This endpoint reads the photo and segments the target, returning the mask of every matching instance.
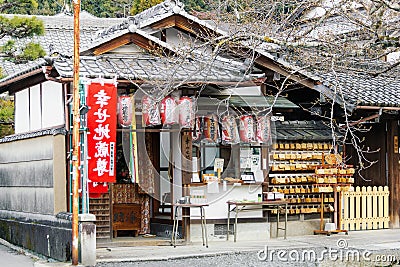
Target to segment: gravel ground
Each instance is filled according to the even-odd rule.
[[[163,261],[122,262],[114,263],[98,263],[96,267],[110,267],[114,266],[123,267],[133,266],[154,267],[183,267],[222,266],[233,267],[252,266],[256,267],[261,266],[287,266],[324,267],[333,266],[337,267],[346,266],[350,267],[355,266],[359,267],[364,266],[400,266],[400,248],[395,250],[383,250],[371,252],[352,249],[350,248],[336,251],[323,248],[316,248],[304,250],[290,250],[268,251],[268,258],[264,252],[251,252],[231,254],[227,254],[216,256],[195,257],[179,259],[170,259]],[[310,261],[309,255],[315,259]],[[315,258],[322,258],[316,261]],[[383,261],[376,261],[380,258]]]

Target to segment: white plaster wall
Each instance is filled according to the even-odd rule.
[[[15,133],[17,134],[27,132],[29,131],[30,124],[29,119],[29,89],[26,89],[19,92],[15,93]]]
[[[30,125],[29,130],[32,131],[38,130],[42,128],[42,120],[41,99],[41,94],[40,85],[37,85],[30,88],[29,97],[30,101],[29,102],[29,111]]]
[[[62,84],[50,81],[48,81],[42,84],[42,127],[46,128],[63,125],[65,123],[64,112],[64,106],[63,95]]]

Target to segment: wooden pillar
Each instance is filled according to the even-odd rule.
[[[182,168],[182,196],[186,196],[190,195],[190,186],[192,175],[192,137],[191,132],[183,131],[181,134],[181,148],[182,154],[181,158],[182,162],[181,164]],[[185,241],[190,241],[190,208],[183,208],[182,211],[183,217],[182,224],[183,233]]]
[[[390,192],[389,199],[390,228],[400,228],[400,196],[399,192],[400,186],[400,170],[398,144],[398,126],[396,120],[391,120],[387,122],[387,141],[388,179],[388,184]]]

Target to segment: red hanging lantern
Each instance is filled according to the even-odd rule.
[[[191,128],[195,115],[193,104],[193,101],[190,97],[184,96],[179,99],[179,122],[182,128]]]
[[[146,95],[142,98],[142,122],[144,126],[152,126],[161,125],[160,114],[156,101],[150,97]]]
[[[123,126],[127,127],[131,125],[132,121],[132,98],[129,96],[122,96],[118,97],[118,121],[121,126]]]
[[[166,96],[161,102],[160,115],[161,113],[161,121],[163,125],[172,125],[178,123],[177,112],[178,111],[176,102],[174,98],[170,96]]]
[[[257,141],[261,143],[267,143],[270,141],[271,135],[271,125],[270,116],[266,115],[262,115],[262,116],[257,117]]]
[[[250,143],[255,141],[255,133],[254,128],[255,124],[252,116],[250,115],[242,115],[240,118],[240,138],[242,142]]]
[[[203,117],[203,126],[204,124],[203,133],[203,137],[204,137],[203,141],[211,143],[215,143],[219,142],[219,128],[218,119],[216,115],[214,114],[210,114],[208,115]]]
[[[240,142],[237,124],[234,116],[230,115],[228,115],[223,117],[221,125],[222,126],[222,130],[221,134],[222,138],[222,142],[226,144],[236,144]]]

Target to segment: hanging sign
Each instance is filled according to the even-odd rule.
[[[92,190],[90,193],[99,193],[96,188],[103,192],[104,188],[97,186],[99,183],[110,182],[116,182],[115,167],[116,135],[116,130],[117,118],[116,114],[117,104],[117,89],[115,83],[105,83],[93,82],[88,85],[88,92],[87,103],[90,108],[87,114],[87,122],[89,130],[88,137],[88,174],[89,180],[94,184],[89,184]]]
[[[237,124],[234,116],[230,115],[227,115],[222,118],[222,124],[221,122],[222,130],[221,134],[222,138],[222,143],[227,144],[236,144],[240,142]]]
[[[195,115],[193,104],[193,101],[190,97],[184,96],[179,99],[179,122],[182,128],[191,128]]]
[[[257,141],[261,143],[267,143],[270,141],[271,137],[271,123],[270,116],[266,115],[262,115],[262,116],[257,117]]]
[[[161,123],[160,114],[158,106],[156,101],[150,97],[146,95],[142,98],[142,120],[143,126],[153,126],[160,125]]]
[[[121,126],[128,127],[131,125],[132,119],[132,100],[130,96],[121,96],[119,97],[118,98],[118,121]]]
[[[214,114],[210,114],[208,115],[203,117],[203,123],[204,127],[203,132],[203,141],[211,143],[215,143],[219,142],[219,128],[218,119],[216,115]]]
[[[254,121],[252,116],[250,115],[242,115],[240,118],[240,124],[239,128],[240,128],[239,132],[240,136],[240,140],[247,143],[256,141],[255,140]]]
[[[160,115],[161,113],[161,121],[163,125],[170,125],[177,124],[178,122],[177,104],[174,98],[170,96],[166,96],[161,102]]]

